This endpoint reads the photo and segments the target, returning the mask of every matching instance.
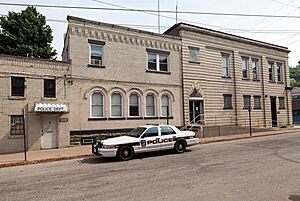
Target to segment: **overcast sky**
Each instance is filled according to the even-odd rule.
[[[289,62],[289,66],[295,66],[300,60],[300,19],[290,18],[243,17],[204,15],[178,14],[178,22],[184,22],[233,34],[275,44],[287,47],[291,50]],[[95,10],[62,9],[54,8],[37,8],[50,21],[46,22],[52,27],[54,37],[53,44],[58,53],[58,60],[61,59],[61,53],[63,45],[63,35],[67,29],[66,16],[71,15],[93,20],[116,24],[128,25],[135,28],[142,29],[154,32],[159,32],[157,27],[158,21],[157,16],[139,12],[109,11]],[[277,15],[300,16],[300,0],[229,0],[225,1],[217,0],[202,1],[198,0],[178,0],[178,11],[216,12],[223,13],[236,13],[259,14]],[[41,1],[35,0],[10,0],[4,1],[0,0],[0,2],[15,3],[38,4],[57,5],[80,6],[119,8],[104,3],[114,4],[128,8],[143,9],[158,9],[158,0],[100,0],[66,0],[62,1],[52,0],[45,0]],[[162,32],[176,23],[174,14],[161,13],[160,23]],[[176,0],[160,0],[160,10],[175,10]],[[6,14],[10,11],[19,11],[25,8],[21,6],[4,6],[0,5],[0,14]],[[54,22],[50,20],[62,20],[66,22]],[[147,25],[147,27],[135,26],[131,25]],[[164,18],[165,15],[174,19]],[[265,33],[256,33],[261,31]]]

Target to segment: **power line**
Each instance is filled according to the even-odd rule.
[[[9,6],[30,6],[48,8],[53,8],[66,9],[64,8],[71,9],[79,9],[94,10],[115,11],[125,11],[138,12],[142,11],[145,12],[158,13],[158,10],[142,9],[119,9],[115,8],[97,7],[92,7],[72,6],[68,6],[52,5],[32,4],[9,3],[0,3],[0,5]],[[209,12],[205,12],[185,11],[178,11],[176,12],[182,14],[204,15],[228,16],[247,17],[259,17],[280,18],[300,18],[300,16],[296,16],[278,15],[255,14],[232,13],[227,13]],[[165,13],[174,13],[177,11],[165,10],[161,10],[160,12]]]
[[[291,5],[290,3],[286,3],[276,0],[271,0],[274,2],[285,5],[285,6],[289,6],[295,8],[299,8],[299,7]]]

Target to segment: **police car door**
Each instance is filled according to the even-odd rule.
[[[156,151],[160,150],[160,139],[158,127],[150,127],[143,135],[141,138],[141,140],[140,144],[141,148],[140,150],[141,152]]]
[[[161,138],[162,143],[161,144],[161,150],[168,149],[172,149],[174,146],[175,140],[174,140],[176,137],[176,132],[169,126],[160,126]]]

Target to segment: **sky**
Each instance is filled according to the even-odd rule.
[[[0,3],[13,3],[34,4],[57,5],[71,6],[94,7],[120,8],[116,6],[137,9],[158,10],[158,1],[160,10],[175,10],[177,1],[178,11],[190,11],[203,12],[226,13],[257,14],[270,15],[300,16],[300,0],[211,0],[207,1],[201,0],[65,0],[61,1],[55,0],[5,0],[0,0]],[[207,28],[241,36],[278,45],[288,47],[291,52],[289,55],[289,66],[296,66],[300,60],[300,18],[279,18],[230,16],[200,15],[184,14],[178,13],[178,22],[184,22]],[[103,22],[122,25],[154,32],[158,32],[158,18],[156,14],[151,14],[143,12],[110,11],[100,10],[91,10],[48,8],[43,8],[37,7],[38,11],[46,17],[53,32],[54,37],[52,46],[58,51],[57,59],[61,61],[61,53],[63,46],[63,36],[67,28],[67,15],[70,15]],[[160,33],[162,33],[177,22],[175,13],[160,13]],[[0,14],[6,14],[10,11],[18,12],[26,8],[22,6],[8,6],[0,5]],[[107,4],[113,4],[118,6],[109,5]]]

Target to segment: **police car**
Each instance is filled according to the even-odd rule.
[[[199,140],[195,137],[195,133],[191,131],[181,131],[174,126],[168,125],[144,125],[146,126],[141,126],[134,129],[125,136],[116,137],[104,140],[93,145],[92,152],[98,155],[105,157],[116,157],[121,160],[125,161],[133,158],[134,154],[141,153],[163,150],[173,149],[177,153],[183,153],[186,149],[187,146],[198,144]]]

